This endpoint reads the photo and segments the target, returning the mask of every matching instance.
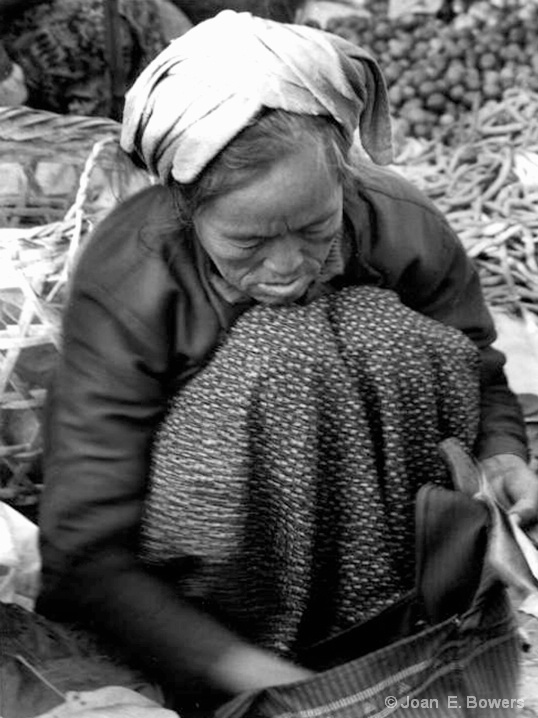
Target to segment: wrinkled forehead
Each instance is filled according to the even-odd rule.
[[[335,174],[324,164],[320,164],[314,153],[303,147],[295,153],[283,158],[266,171],[242,186],[219,196],[200,210],[199,216],[222,236],[241,237],[257,236],[266,237],[276,236],[291,231],[297,231],[323,221],[337,223],[341,220],[343,199],[343,186]]]

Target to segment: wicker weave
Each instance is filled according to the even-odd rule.
[[[95,142],[106,141],[99,158],[100,175],[93,180],[102,186],[102,172],[110,173],[117,164],[117,141],[119,133],[119,124],[107,119],[64,116],[22,108],[0,108],[0,226],[4,227],[41,225],[61,220],[75,200],[78,187],[78,179]]]
[[[60,320],[68,279],[79,249],[92,227],[118,200],[150,182],[145,174],[119,165],[117,159],[119,124],[107,119],[65,116],[22,108],[0,108],[0,498],[19,505],[36,503],[40,478],[42,408],[45,397],[47,381],[56,359],[60,343]]]

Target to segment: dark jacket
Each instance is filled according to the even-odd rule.
[[[157,666],[159,679],[181,687],[181,676],[204,678],[209,666],[236,638],[224,628],[181,602],[166,583],[149,573],[136,561],[137,532],[144,498],[152,436],[170,395],[202,367],[246,304],[228,305],[210,283],[210,261],[189,231],[178,231],[168,189],[153,186],[120,206],[97,228],[79,261],[65,315],[63,353],[49,397],[46,444],[45,486],[40,519],[43,562],[43,587],[37,609],[56,619],[91,616],[96,625],[143,660],[147,667]],[[503,371],[503,356],[491,348],[496,332],[483,300],[477,274],[447,222],[426,198],[403,179],[374,167],[365,169],[354,193],[346,193],[345,223],[354,245],[344,273],[330,282],[334,287],[371,282],[395,290],[407,306],[465,332],[479,346],[482,356],[482,423],[475,453],[481,458],[498,453],[526,454],[524,427],[517,401],[508,388]]]

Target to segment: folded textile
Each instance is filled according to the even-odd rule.
[[[67,693],[65,703],[37,717],[38,718],[177,718],[177,713],[164,708],[151,700],[133,690],[117,686],[109,686],[92,691]]]
[[[175,395],[156,436],[140,537],[140,557],[178,588],[180,595],[215,613],[251,642],[296,660],[296,651],[367,619],[393,603],[412,588],[415,574],[414,506],[417,489],[426,482],[446,482],[447,472],[436,447],[443,436],[456,436],[469,451],[475,440],[478,417],[478,381],[476,348],[458,331],[409,311],[393,293],[373,287],[352,287],[321,296],[304,306],[253,306],[239,318],[206,367]]]
[[[7,603],[17,603],[29,610],[33,608],[38,589],[41,564],[38,546],[38,527],[30,521],[26,517],[9,505],[0,501],[0,602]]]
[[[111,94],[106,45],[105,0],[42,0],[38,3],[19,2],[7,18],[0,23],[0,37],[10,58],[22,68],[26,82],[29,106],[62,114],[108,116],[110,112]],[[118,0],[120,31],[118,40],[122,49],[125,88],[129,87],[139,73],[167,44],[156,0]]]

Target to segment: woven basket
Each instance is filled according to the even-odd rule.
[[[42,411],[48,381],[59,351],[61,316],[68,280],[78,253],[93,226],[120,200],[151,182],[146,174],[118,162],[119,124],[107,119],[64,116],[22,108],[1,108],[0,113],[0,499],[21,507],[35,505],[38,501],[41,479]]]

